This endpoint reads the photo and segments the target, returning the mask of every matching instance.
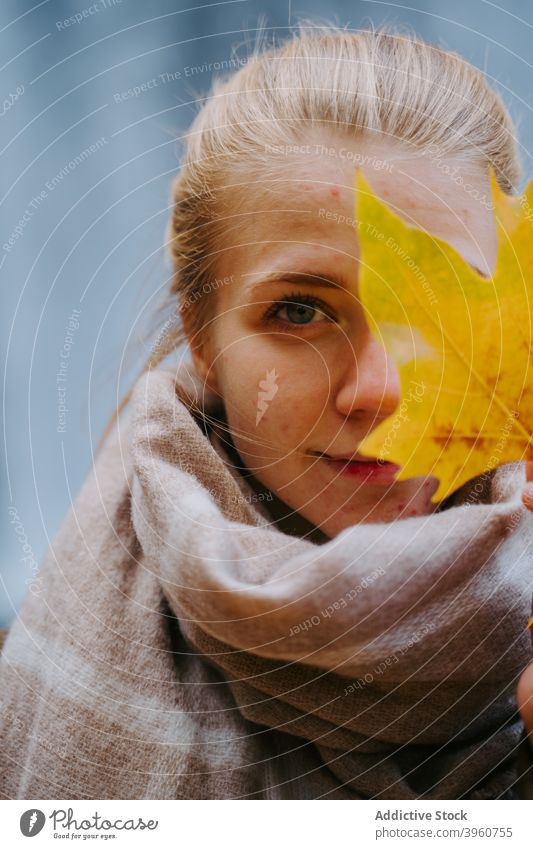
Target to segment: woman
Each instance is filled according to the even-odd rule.
[[[3,695],[2,793],[14,798],[518,798],[522,771],[516,754],[524,731],[515,700],[516,682],[531,657],[526,625],[531,597],[527,549],[533,530],[523,493],[524,465],[516,462],[480,477],[437,506],[431,500],[438,482],[432,477],[396,481],[393,464],[365,463],[356,452],[361,439],[400,404],[397,368],[367,327],[358,297],[358,222],[354,202],[354,170],[359,167],[377,195],[409,223],[449,242],[477,271],[490,276],[498,249],[490,198],[489,166],[505,192],[515,189],[519,171],[512,125],[500,100],[476,70],[457,57],[416,40],[382,32],[350,32],[326,26],[261,52],[225,82],[218,81],[187,134],[187,155],[174,184],[168,239],[175,272],[168,296],[180,320],[169,320],[133,393],[126,428],[116,425],[45,560],[38,580],[7,640],[0,670]],[[185,339],[192,355],[176,369],[155,368]],[[525,679],[520,701],[526,717],[529,679]]]

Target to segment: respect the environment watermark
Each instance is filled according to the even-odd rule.
[[[2,248],[5,253],[10,253],[15,245],[19,241],[32,218],[43,205],[50,194],[62,183],[65,178],[88,158],[98,151],[108,143],[108,139],[102,136],[82,150],[67,163],[54,175],[47,180],[41,190],[35,193],[27,205],[24,212],[11,232],[7,240],[3,243]]]
[[[249,62],[246,58],[230,57],[230,58],[206,62],[196,65],[187,65],[182,68],[163,72],[151,78],[138,83],[124,90],[113,93],[113,100],[115,104],[122,103],[140,97],[152,90],[183,79],[189,79],[205,73],[216,73],[226,70],[236,70]]]

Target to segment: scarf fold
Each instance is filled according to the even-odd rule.
[[[0,758],[0,789],[16,798],[110,798],[361,798],[400,799],[515,798],[516,754],[523,727],[514,702],[517,679],[532,657],[527,623],[531,609],[533,518],[519,500],[525,478],[524,463],[507,464],[464,485],[440,511],[426,517],[351,526],[323,545],[280,532],[270,517],[267,504],[234,465],[218,400],[205,395],[189,361],[175,371],[163,368],[142,376],[136,383],[126,428],[119,425],[108,440],[43,562],[39,590],[30,593],[7,640],[0,666],[2,734],[8,741]],[[6,718],[24,717],[15,729]]]

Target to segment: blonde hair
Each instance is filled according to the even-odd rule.
[[[172,214],[165,234],[174,274],[161,310],[174,309],[173,318],[168,319],[140,374],[156,367],[185,341],[200,337],[213,311],[217,258],[223,247],[223,232],[227,224],[220,215],[219,191],[230,182],[229,175],[264,166],[267,147],[285,145],[305,136],[309,125],[332,126],[353,137],[379,136],[404,143],[415,150],[432,146],[442,156],[458,155],[492,168],[499,185],[507,194],[516,191],[520,170],[513,124],[498,94],[490,88],[481,72],[460,57],[416,38],[384,29],[351,32],[334,25],[312,25],[302,21],[284,43],[264,48],[257,45],[247,62],[227,79],[217,79],[185,137],[185,156],[171,190]],[[131,388],[119,405],[103,433],[99,448],[130,398]],[[187,317],[187,332],[181,319]]]

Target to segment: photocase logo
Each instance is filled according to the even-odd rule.
[[[276,382],[277,377],[275,369],[266,372],[266,378],[259,382],[259,388],[257,404],[256,427],[267,409],[269,403],[274,397],[278,390]]]
[[[20,828],[23,835],[28,837],[32,837],[38,834],[42,829],[46,820],[45,814],[41,811],[37,809],[29,809],[23,813],[20,819]]]

